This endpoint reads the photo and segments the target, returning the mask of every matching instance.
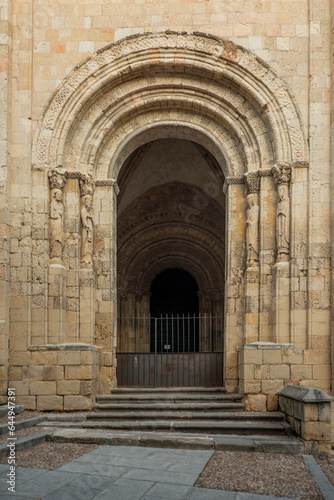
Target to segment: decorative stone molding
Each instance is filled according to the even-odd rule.
[[[269,177],[273,175],[272,170],[273,169],[259,169],[257,172],[260,177]]]
[[[298,160],[296,161],[292,161],[291,164],[291,168],[309,168],[309,162],[307,161]]]
[[[116,194],[117,195],[120,193],[119,188],[117,183],[115,179],[97,179],[95,182],[96,187],[113,187]]]
[[[63,200],[63,190],[66,184],[68,175],[67,170],[63,169],[61,165],[58,166],[49,170],[48,174],[51,193],[50,200],[50,227],[49,225],[50,233],[50,263],[55,263],[62,264],[62,256],[64,243],[63,226],[64,209]]]
[[[229,185],[239,185],[244,184],[245,181],[243,177],[226,177],[225,180],[223,187],[223,191],[225,195],[226,195]]]

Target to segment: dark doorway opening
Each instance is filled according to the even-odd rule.
[[[198,288],[196,280],[187,272],[181,269],[167,269],[158,275],[152,282],[150,290],[151,295],[150,304],[150,313],[152,317],[159,317],[166,314],[181,315],[198,315],[199,311]]]
[[[150,290],[151,294],[150,307],[150,348],[151,352],[166,353],[194,353],[199,351],[199,311],[198,288],[196,280],[186,271],[179,269],[168,269],[157,276],[152,283]]]

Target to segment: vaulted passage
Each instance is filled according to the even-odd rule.
[[[137,149],[123,166],[118,180],[120,191],[118,202],[118,292],[119,296],[118,361],[118,384],[125,385],[222,385],[223,317],[224,266],[225,240],[225,198],[221,188],[223,177],[216,161],[206,149],[191,141],[174,138],[166,138],[150,142]],[[214,369],[208,372],[211,358],[216,356],[218,350],[219,361]],[[154,371],[154,381],[150,375]]]

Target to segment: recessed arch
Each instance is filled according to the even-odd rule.
[[[222,126],[216,140],[219,150],[215,158],[234,158],[232,145],[230,151],[225,151],[222,139],[229,135],[239,150],[246,149],[248,143],[254,145],[243,158],[243,171],[260,169],[268,153],[268,143],[272,144],[272,157],[267,159],[270,164],[280,161],[308,160],[308,150],[299,111],[291,92],[286,85],[268,65],[246,50],[230,42],[204,34],[167,32],[155,34],[145,34],[128,38],[102,49],[76,67],[66,78],[55,92],[46,108],[36,133],[33,154],[33,164],[41,168],[66,163],[69,170],[97,168],[96,159],[108,157],[108,163],[115,153],[115,142],[107,140],[111,136],[120,138],[133,133],[141,127],[141,116],[150,116],[150,105],[144,115],[140,105],[146,102],[138,91],[123,93],[122,88],[144,78],[149,88],[157,90],[158,102],[150,101],[154,109],[164,108],[162,94],[173,89],[182,101],[181,87],[187,89],[195,96],[201,96],[201,84],[205,83],[207,92],[217,96],[222,104],[226,95],[226,115],[238,116],[229,134],[227,125]],[[212,119],[207,113],[205,102],[199,99],[198,106],[200,132],[205,135]],[[122,104],[131,103],[126,116],[119,116],[117,127],[113,126],[113,115]],[[169,124],[181,121],[181,116],[175,117],[172,108],[167,111]],[[110,165],[98,165],[103,177],[110,171]],[[103,120],[107,109],[109,130],[104,133]],[[235,126],[238,121],[243,122],[243,133],[238,132]],[[101,107],[101,99],[108,94],[105,105]],[[187,107],[187,98],[183,95],[183,104]],[[212,126],[217,130],[219,124],[215,122]],[[195,108],[197,99],[192,99]],[[136,123],[129,124],[134,117]],[[68,153],[70,161],[65,160]]]

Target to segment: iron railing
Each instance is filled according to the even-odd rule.
[[[145,316],[122,317],[118,319],[117,374],[118,386],[223,386],[223,315],[182,315],[164,314],[159,317]]]

